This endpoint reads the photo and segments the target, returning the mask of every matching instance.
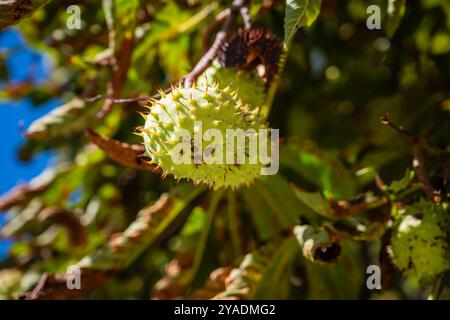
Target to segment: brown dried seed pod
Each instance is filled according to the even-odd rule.
[[[226,42],[222,45],[218,53],[219,62],[224,67],[237,67],[245,69],[254,68],[261,64],[265,67],[265,72],[263,77],[267,87],[277,74],[279,61],[284,49],[281,42],[273,33],[261,28],[247,30],[241,29]]]

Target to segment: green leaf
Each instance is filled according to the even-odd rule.
[[[318,192],[307,192],[295,187],[294,190],[297,196],[302,202],[313,210],[320,215],[327,217],[332,217],[332,210],[327,200]]]
[[[242,194],[243,198],[249,210],[261,238],[266,239],[275,232],[282,229],[293,225],[297,223],[300,216],[311,216],[315,213],[298,198],[287,181],[279,174],[274,176],[267,176],[251,188],[242,188]]]
[[[415,173],[414,170],[407,169],[406,173],[405,174],[400,180],[396,180],[392,182],[391,183],[388,187],[388,190],[394,193],[397,193],[405,189],[410,185],[414,178]]]
[[[137,0],[116,0],[115,3],[115,13],[116,19],[119,19],[120,23],[123,27],[130,27],[134,28],[134,26],[136,18],[136,12],[139,7],[139,1]]]
[[[359,243],[354,241],[343,241],[343,255],[336,263],[323,266],[307,261],[306,265],[308,281],[310,285],[308,289],[308,299],[358,299],[362,283],[365,273],[364,266],[360,263],[361,259],[360,248]]]
[[[386,22],[386,26],[385,27],[388,37],[392,38],[401,22],[401,18],[403,17],[405,11],[406,1],[407,0],[389,0],[388,3],[387,14],[388,12],[388,18]]]
[[[354,197],[356,190],[356,181],[352,175],[334,155],[316,151],[311,151],[293,144],[289,144],[283,148],[280,163],[282,167],[288,168],[293,171],[308,182],[316,186],[321,191],[325,193],[325,195],[330,194],[337,199],[348,199]]]
[[[174,82],[181,78],[181,77],[189,72],[191,65],[189,59],[190,52],[189,54],[190,41],[189,37],[183,35],[176,39],[171,40],[164,42],[160,44],[159,49],[160,62],[169,76],[169,81]]]
[[[278,252],[273,256],[272,260],[263,273],[261,281],[255,287],[252,299],[287,299],[289,295],[290,281],[290,277],[293,259],[299,254],[294,242],[290,236],[289,238],[285,240],[279,248]]]
[[[237,203],[236,198],[237,198],[235,193],[229,190],[227,199],[228,203],[227,213],[227,217],[230,235],[231,241],[236,258],[237,257],[241,256],[242,245],[241,238],[239,231],[242,223],[241,222],[238,215]]]
[[[133,61],[138,61],[144,57],[156,44],[173,39],[181,35],[187,36],[190,32],[207,18],[218,8],[218,4],[215,2],[211,3],[192,15],[188,12],[183,10],[173,2],[169,2],[163,9],[157,12],[155,20],[151,26],[150,32],[145,37],[142,42],[138,45],[133,53]]]
[[[190,285],[195,281],[204,257],[205,251],[210,233],[213,228],[214,219],[217,211],[219,202],[221,199],[223,194],[223,190],[219,190],[212,194],[210,207],[206,213],[207,217],[197,245],[194,261],[192,268],[190,271],[189,276],[187,283]]]
[[[282,299],[288,297],[289,289],[289,270],[292,260],[298,252],[298,247],[294,238],[292,237],[285,238],[278,235],[265,245],[246,255],[238,268],[234,269],[227,280],[226,289],[215,297],[215,299],[225,299],[229,298],[248,299]]]
[[[286,5],[284,23],[284,44],[287,49],[289,47],[297,30],[303,26],[309,27],[316,19],[319,14],[322,0],[286,0]]]
[[[21,285],[22,272],[17,269],[11,269],[6,269],[0,270],[0,300],[12,299],[16,299],[21,292],[21,288],[20,283]]]

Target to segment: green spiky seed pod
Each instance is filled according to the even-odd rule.
[[[191,88],[176,87],[171,93],[166,95],[161,92],[161,100],[153,101],[149,114],[144,115],[146,121],[142,133],[147,155],[151,158],[153,163],[162,168],[163,176],[168,174],[172,175],[177,179],[185,178],[190,179],[195,183],[204,183],[215,189],[222,187],[236,188],[243,184],[248,184],[255,180],[260,174],[262,165],[249,154],[249,140],[254,139],[258,142],[259,131],[264,125],[258,114],[258,109],[242,103],[237,98],[237,93],[230,88],[219,89],[217,83],[209,87],[195,85]],[[227,129],[241,130],[252,134],[245,137],[245,144],[234,144],[234,153],[226,142],[233,139],[227,139]],[[227,161],[228,151],[232,156],[231,161]],[[241,162],[237,161],[236,155],[241,155]],[[211,137],[205,138],[209,132]]]
[[[230,86],[238,92],[238,96],[242,103],[251,105],[256,107],[264,105],[266,94],[265,85],[262,79],[257,74],[256,70],[243,70],[236,68],[223,68],[216,60],[199,78],[197,82],[199,86],[207,86],[212,82],[217,82],[221,88],[224,88]]]
[[[422,201],[407,207],[404,213],[399,220],[395,223],[391,242],[392,248],[393,260],[396,266],[407,274],[415,275],[422,279],[430,278],[446,270],[450,269],[450,246],[449,242],[450,228],[450,219],[449,212],[441,205],[437,205],[426,201]]]

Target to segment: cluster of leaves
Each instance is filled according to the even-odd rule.
[[[271,126],[280,129],[282,138],[279,175],[262,177],[254,186],[214,191],[168,177],[162,180],[158,172],[139,160],[143,152],[139,138],[131,133],[142,123],[138,102],[119,99],[148,96],[182,79],[199,61],[230,9],[223,1],[182,0],[154,1],[126,0],[82,1],[82,30],[67,30],[64,2],[51,1],[18,26],[29,42],[53,58],[54,74],[43,86],[21,86],[19,91],[5,85],[0,95],[7,98],[32,97],[36,102],[58,97],[67,102],[30,126],[19,156],[25,162],[43,150],[54,150],[58,162],[27,185],[14,189],[0,199],[0,211],[8,211],[8,222],[2,230],[2,236],[16,239],[9,258],[0,263],[0,298],[160,298],[281,298],[307,299],[405,298],[449,298],[447,272],[420,281],[413,273],[403,274],[393,266],[390,245],[392,221],[399,218],[403,209],[420,200],[444,208],[447,215],[450,192],[450,84],[450,6],[437,0],[395,1],[388,7],[386,1],[372,1],[382,9],[382,30],[368,30],[366,4],[362,1],[313,0],[251,1],[248,14],[254,24],[272,31],[284,40],[286,55],[281,60],[278,78],[268,90],[268,99],[263,108]],[[382,268],[383,291],[370,291],[366,285],[366,268],[374,263]],[[82,290],[67,290],[65,272],[71,264],[81,268]],[[243,24],[238,18],[232,32]]]

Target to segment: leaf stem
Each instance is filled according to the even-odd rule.
[[[221,199],[223,194],[223,190],[219,190],[212,193],[211,203],[209,208],[207,212],[207,219],[203,228],[198,244],[192,268],[188,277],[186,284],[189,286],[193,283],[197,275],[204,257],[205,250],[210,233],[215,217],[218,205]]]
[[[237,218],[236,205],[236,196],[234,192],[229,190],[228,195],[228,220],[230,231],[231,240],[235,255],[237,257],[241,256],[242,252],[241,251],[241,243],[239,235],[239,231],[238,229],[239,223]]]

